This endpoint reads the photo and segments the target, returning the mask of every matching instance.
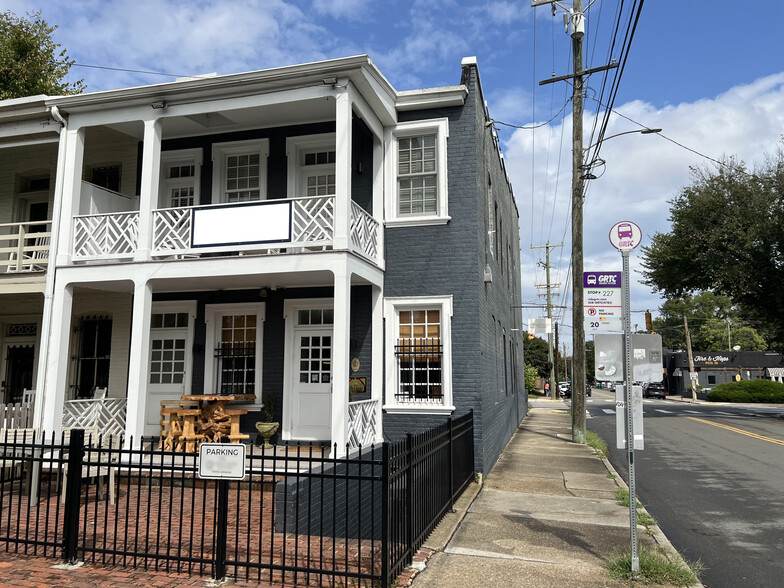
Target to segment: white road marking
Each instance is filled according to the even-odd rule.
[[[609,414],[615,414],[615,410],[611,409],[602,409],[604,413]]]
[[[673,411],[661,409],[655,409],[656,411],[657,412],[669,414],[672,414],[673,412]]]

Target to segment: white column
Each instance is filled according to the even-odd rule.
[[[383,363],[383,290],[381,286],[372,285],[371,312],[371,355],[372,359],[371,376],[371,396],[376,402],[376,421],[375,442],[379,443],[383,441],[383,428],[382,424],[384,396]]]
[[[133,436],[135,442],[138,446],[140,438],[144,432],[147,385],[149,374],[149,359],[152,288],[149,282],[143,280],[134,284],[134,292],[130,346],[127,400],[126,435],[126,446],[130,445],[130,436]]]
[[[59,222],[60,230],[56,247],[56,265],[64,265],[70,263],[73,246],[73,229],[74,223],[73,216],[78,214],[81,197],[82,171],[84,154],[85,132],[84,128],[69,129],[66,131],[65,150],[60,156],[65,158],[62,191],[62,202],[60,208],[60,217]]]
[[[54,432],[59,433],[62,428],[62,420],[69,363],[69,347],[71,335],[71,327],[73,300],[73,286],[69,284],[55,284],[52,306],[51,328],[49,334],[51,353],[49,353],[46,362],[47,376],[36,394],[43,397],[43,414],[41,424],[42,430],[48,433]]]
[[[351,298],[350,281],[351,275],[345,263],[340,263],[338,268],[334,272],[334,318],[332,348],[332,371],[331,444],[337,444],[337,456],[344,456],[346,451],[349,396],[348,392],[350,353],[349,347],[350,327],[350,310]]]
[[[334,250],[348,249],[350,242],[349,232],[350,228],[351,195],[352,147],[352,104],[347,87],[337,91],[336,100],[336,128],[335,205]]]
[[[383,172],[384,168],[383,161],[384,152],[383,145],[383,138],[374,135],[373,140],[373,207],[372,214],[375,220],[379,223],[378,228],[378,256],[376,261],[382,269],[385,267],[384,238],[384,206],[383,197],[384,181]]]
[[[138,242],[134,260],[141,261],[150,259],[153,241],[152,210],[157,207],[159,187],[160,165],[162,130],[162,123],[160,117],[155,120],[144,120],[144,139],[142,161],[142,169],[139,205],[139,213]]]

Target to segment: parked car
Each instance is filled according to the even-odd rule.
[[[656,397],[665,398],[666,396],[665,386],[662,382],[654,383],[649,383],[643,387],[643,397]]]
[[[566,398],[571,396],[571,387],[569,381],[563,381],[558,383],[559,392],[560,396]]]

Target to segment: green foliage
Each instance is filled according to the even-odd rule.
[[[542,367],[543,364],[548,361],[548,345],[546,341],[538,337],[532,337],[534,338],[525,340],[524,345],[524,353],[525,365],[536,368],[539,377],[545,377],[548,375]]]
[[[260,422],[275,422],[274,418],[274,414],[275,398],[273,394],[269,392],[263,394],[263,407],[260,413]]]
[[[531,392],[536,388],[537,380],[539,376],[538,370],[532,366],[526,365],[524,369],[525,383],[526,391]]]
[[[784,384],[764,379],[757,379],[753,380],[744,380],[719,384],[708,393],[708,400],[718,402],[761,403],[784,403]]]
[[[693,350],[728,350],[729,341],[727,318],[730,322],[732,345],[739,344],[743,350],[755,351],[768,350],[767,343],[760,333],[744,321],[738,308],[733,307],[731,298],[708,291],[704,291],[693,295],[688,294],[665,301],[660,308],[660,316],[653,320],[654,330],[662,336],[663,346],[673,349],[686,350],[684,316],[688,319],[690,333]]]
[[[643,272],[646,283],[669,298],[678,298],[701,291],[711,291],[730,298],[734,306],[743,310],[745,318],[759,321],[763,336],[778,348],[784,347],[784,290],[779,285],[784,282],[784,187],[784,151],[778,149],[775,155],[769,158],[753,173],[749,173],[744,164],[728,159],[715,168],[692,168],[693,180],[670,203],[671,230],[667,233],[655,233],[649,246],[643,248]]]
[[[594,432],[590,430],[586,430],[586,443],[596,451],[598,457],[602,458],[606,456],[608,452],[608,447],[605,441]]]
[[[11,11],[0,12],[0,99],[8,99],[43,94],[52,95],[77,94],[84,91],[85,85],[83,79],[70,83],[65,80],[74,61],[69,59],[67,53],[52,39],[52,34],[58,27],[49,25],[42,19],[40,11],[28,13],[27,18],[18,17]]]
[[[657,549],[651,549],[641,544],[638,552],[639,560],[639,572],[633,575],[632,571],[631,550],[627,549],[616,552],[607,559],[606,566],[613,578],[653,584],[671,585],[680,587],[692,586],[698,582],[698,575],[705,569],[700,561],[687,563],[677,560],[672,560],[664,553]]]

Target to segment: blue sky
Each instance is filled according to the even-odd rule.
[[[462,57],[477,55],[483,87],[494,119],[522,126],[551,122],[535,131],[498,126],[520,213],[524,301],[537,301],[535,283],[544,283],[543,272],[535,265],[542,252],[529,246],[564,242],[565,248],[553,251],[553,281],[569,285],[569,210],[571,111],[568,104],[561,114],[568,88],[562,83],[539,87],[537,81],[568,73],[571,56],[570,40],[563,30],[561,11],[553,18],[548,7],[530,8],[530,2],[461,0],[247,0],[241,3],[225,0],[46,0],[0,0],[0,8],[22,13],[40,8],[46,21],[60,26],[54,37],[79,64],[190,75],[212,72],[224,74],[367,53],[398,90],[458,84]],[[746,1],[649,0],[644,4],[614,108],[640,124],[664,129],[664,135],[712,158],[731,155],[753,164],[775,149],[784,129],[784,66],[777,46],[784,9],[780,2]],[[609,246],[608,228],[621,219],[637,222],[646,237],[668,228],[668,200],[690,181],[689,166],[709,164],[708,160],[659,137],[634,134],[607,141],[600,154],[607,162],[602,176],[588,185],[585,208],[585,270],[620,270],[620,255]],[[602,65],[620,52],[610,53],[611,27],[620,0],[595,0],[587,14],[586,67]],[[161,82],[172,78],[74,66],[73,79],[84,78],[90,91]],[[656,310],[661,300],[638,282],[632,289],[632,308]],[[595,115],[601,75],[590,78],[585,120],[588,133]],[[607,135],[640,127],[618,116],[611,117]],[[569,289],[561,287],[560,305],[571,305]],[[572,321],[569,310],[561,319],[568,334]],[[639,267],[639,255],[632,256],[633,267]],[[524,319],[538,315],[526,309]],[[636,314],[632,322],[642,322],[642,314]]]

